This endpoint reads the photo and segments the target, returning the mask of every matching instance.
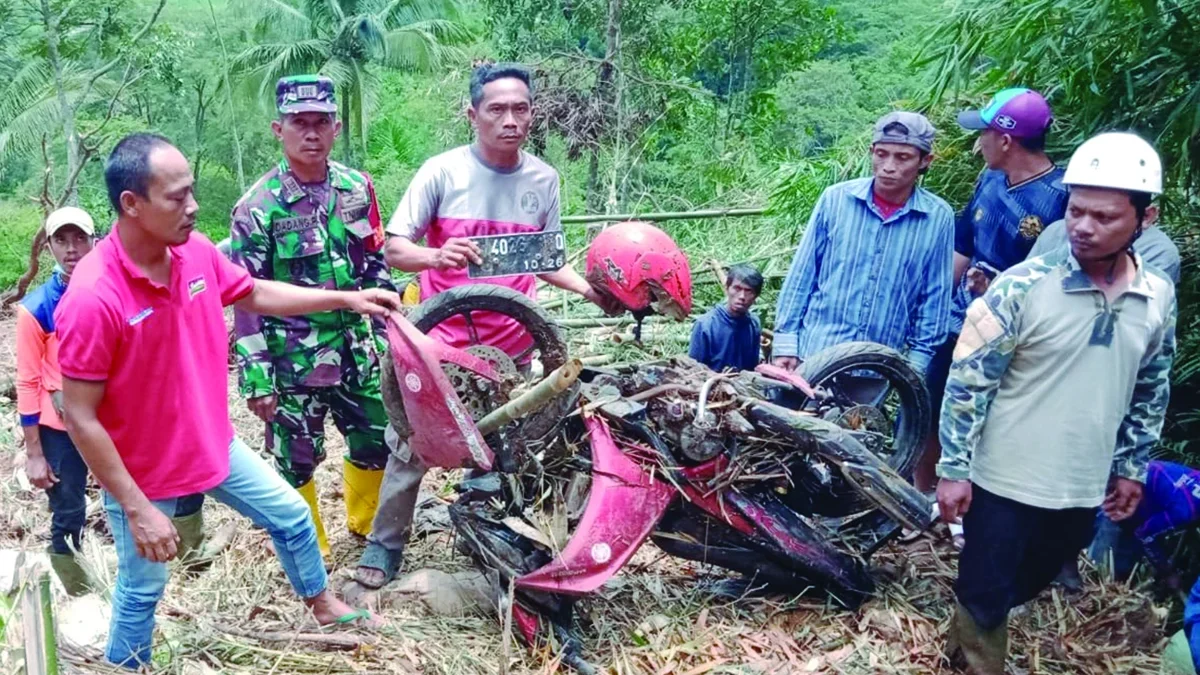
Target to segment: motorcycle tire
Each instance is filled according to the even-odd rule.
[[[518,322],[533,338],[543,373],[548,373],[566,363],[568,356],[567,344],[560,329],[543,309],[527,296],[509,288],[492,284],[471,284],[451,288],[430,298],[414,308],[406,317],[420,332],[427,333],[443,322],[455,316],[477,311],[502,314]],[[381,358],[381,385],[383,401],[392,425],[402,439],[411,435],[403,407],[403,400],[389,350]],[[564,417],[572,404],[572,396],[562,395],[543,408],[530,414],[522,423],[522,432],[527,439],[539,439],[548,435]]]
[[[798,372],[814,387],[819,387],[836,375],[854,370],[868,370],[884,376],[899,396],[900,406],[890,454],[881,458],[903,478],[910,480],[923,452],[933,424],[933,403],[921,376],[899,352],[879,344],[868,342],[850,342],[828,348],[804,360]],[[871,501],[840,479],[829,498],[821,499],[817,509],[822,515],[837,517],[864,511],[873,507]]]

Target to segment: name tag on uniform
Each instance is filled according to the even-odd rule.
[[[342,221],[348,223],[366,218],[369,212],[369,205],[356,206],[342,205],[340,208],[340,216]]]
[[[286,233],[302,231],[310,229],[319,225],[320,221],[319,217],[315,214],[311,214],[306,216],[297,216],[277,219],[273,220],[272,225],[273,230],[277,233]]]
[[[529,274],[542,274],[552,272],[562,268],[566,262],[564,234],[560,231],[551,231],[474,237],[469,238],[479,246],[483,263],[478,265],[471,263],[468,269],[468,278],[482,278]]]

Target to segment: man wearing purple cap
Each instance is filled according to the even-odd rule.
[[[986,164],[970,201],[955,223],[953,306],[948,338],[932,362],[927,383],[936,405],[940,405],[954,348],[969,303],[983,293],[996,275],[1023,261],[1046,226],[1064,217],[1068,193],[1062,182],[1063,171],[1044,153],[1046,135],[1052,120],[1051,108],[1041,94],[1028,88],[1009,88],[997,93],[984,109],[963,111],[957,118],[961,127],[980,132],[977,144]],[[923,490],[934,489],[936,482],[934,468],[940,451],[934,436],[916,474],[916,486]]]

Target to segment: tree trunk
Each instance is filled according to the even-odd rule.
[[[56,96],[60,108],[67,153],[67,175],[73,174],[80,160],[79,139],[76,128],[74,107],[68,100],[63,77],[63,69],[58,48],[58,17],[52,13],[48,0],[40,0],[47,43],[47,56],[53,71]],[[77,201],[77,189],[71,185],[66,202],[74,205]]]
[[[600,149],[598,143],[591,148],[590,153],[586,191],[586,199],[588,212],[594,214],[599,212],[602,205],[599,186],[599,155]]]
[[[235,154],[237,178],[240,191],[244,192],[247,188],[243,166],[243,156],[238,129],[237,116],[233,101],[231,84],[229,80],[229,59],[225,44],[217,21],[211,0],[209,0],[208,5],[213,24],[213,29],[216,34],[222,53],[223,61],[222,67],[228,108],[230,117],[230,127],[233,135]]]
[[[202,165],[204,158],[204,146],[203,141],[208,103],[204,96],[207,83],[205,80],[199,80],[195,85],[195,90],[197,95],[194,119],[194,131],[195,149],[193,153],[193,163],[194,179],[193,190],[198,189],[202,174]]]
[[[614,75],[620,52],[622,0],[609,0],[607,21],[605,58],[600,67],[597,90],[600,97],[600,103],[603,107],[604,117],[615,116],[616,124],[615,147],[619,149],[620,143],[620,97],[614,95]],[[615,152],[612,160],[611,175],[606,209],[611,212],[617,209],[615,202],[615,177],[619,172],[619,155]],[[598,167],[590,164],[589,172]],[[597,157],[594,152],[592,161],[596,163]],[[600,201],[597,193],[596,202]]]

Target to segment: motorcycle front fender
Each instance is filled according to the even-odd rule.
[[[617,445],[606,422],[599,416],[588,414],[585,418],[592,455],[592,481],[587,504],[575,532],[555,559],[548,564],[515,580],[515,587],[546,592],[580,595],[594,592],[623,567],[655,528],[675,495],[674,486],[657,480],[626,456]]]

